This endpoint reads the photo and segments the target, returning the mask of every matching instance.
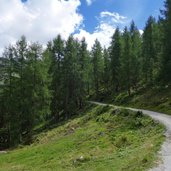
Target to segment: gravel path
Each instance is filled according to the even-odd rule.
[[[161,156],[161,160],[163,160],[154,168],[149,170],[152,171],[171,171],[171,116],[164,114],[147,110],[139,109],[129,108],[125,108],[128,109],[129,109],[133,111],[141,111],[145,114],[148,115],[153,118],[153,119],[158,121],[166,126],[166,131],[165,136],[166,134],[166,140],[163,144],[161,150],[159,154]],[[90,102],[99,105],[109,105],[104,103],[94,102]],[[122,107],[111,105],[108,106],[111,106],[119,108],[124,108]]]

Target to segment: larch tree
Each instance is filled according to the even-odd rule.
[[[154,25],[156,24],[155,20],[151,15],[148,20],[145,27],[143,35],[142,53],[143,61],[143,69],[142,67],[144,81],[146,85],[153,84],[154,80],[154,65],[156,58],[154,43],[153,38],[154,40],[154,35],[153,33],[154,29]]]
[[[65,117],[68,118],[70,118],[73,113],[74,115],[74,113],[78,106],[78,93],[79,81],[78,83],[79,77],[79,66],[77,56],[78,58],[78,45],[76,41],[74,40],[73,36],[70,36],[67,41],[66,44],[64,56],[63,73],[63,87],[64,87],[63,91],[63,95],[64,101],[63,99],[64,104],[63,108],[65,113]]]
[[[125,27],[123,35],[123,45],[122,52],[121,67],[121,71],[122,77],[121,75],[122,82],[122,86],[126,91],[127,89],[128,94],[131,95],[131,39],[130,32],[129,32],[127,27]]]
[[[89,71],[89,62],[90,62],[89,58],[89,54],[87,48],[87,44],[85,38],[83,38],[80,43],[78,53],[78,57],[79,73],[79,86],[78,91],[79,89],[78,98],[79,108],[82,108],[85,102],[85,99],[87,91],[89,84],[89,79],[88,75]]]
[[[51,63],[49,73],[52,78],[50,89],[52,94],[51,107],[51,111],[53,118],[54,116],[57,122],[59,119],[59,114],[63,107],[63,95],[62,93],[63,89],[62,85],[63,69],[64,51],[64,42],[59,34],[54,40],[53,40],[51,49],[49,49],[51,52]]]
[[[96,40],[92,49],[92,59],[93,75],[93,79],[94,87],[96,95],[97,97],[99,94],[101,83],[102,78],[103,74],[103,61],[102,48],[100,43],[96,38]]]
[[[106,92],[110,92],[111,86],[110,85],[111,77],[111,73],[110,68],[111,70],[110,65],[111,67],[110,63],[111,65],[110,60],[109,53],[108,49],[104,48],[103,52],[104,66],[103,81],[104,87]]]
[[[165,83],[171,83],[171,2],[170,0],[166,0],[165,3],[165,10],[162,11],[163,17],[164,15],[163,21],[164,19],[163,24],[164,35],[163,44],[163,54],[162,59],[161,70],[160,79]]]
[[[118,92],[120,88],[121,84],[120,82],[121,76],[121,34],[119,30],[119,28],[117,28],[112,38],[110,50],[111,67],[111,74],[112,80],[111,78],[112,84],[112,90],[113,88],[115,92]]]
[[[131,86],[135,89],[137,89],[138,84],[140,80],[141,66],[142,59],[141,56],[141,47],[142,43],[141,36],[138,29],[135,24],[133,20],[130,27],[131,49],[131,53],[130,51],[131,59],[131,75],[130,73],[131,79]]]

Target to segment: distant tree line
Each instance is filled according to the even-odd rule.
[[[106,95],[111,94],[115,94],[126,91],[130,95],[142,86],[146,87],[160,85],[166,86],[171,84],[171,0],[166,0],[165,5],[165,10],[161,11],[161,16],[157,22],[151,15],[148,20],[142,34],[141,35],[133,20],[129,28],[126,26],[122,32],[119,28],[115,29],[109,48],[103,48],[97,39],[91,51],[87,51],[87,44],[84,37],[80,42],[71,35],[65,42],[59,35],[52,41],[47,44],[47,48],[43,50],[42,46],[38,43],[29,44],[24,36],[14,45],[11,45],[5,49],[0,61],[0,149],[12,147],[22,143],[27,145],[32,141],[33,131],[35,126],[50,118],[57,122],[70,118],[77,113],[78,109],[83,109],[87,98],[94,94],[97,98],[102,92]]]

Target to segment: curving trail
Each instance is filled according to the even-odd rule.
[[[153,118],[153,119],[158,121],[166,126],[166,133],[165,131],[166,140],[163,144],[161,150],[159,154],[161,157],[162,161],[154,168],[150,169],[150,171],[171,171],[171,116],[157,112],[150,111],[148,110],[138,109],[126,107],[114,106],[114,105],[91,101],[91,103],[99,105],[107,105],[119,108],[123,108],[128,109],[134,111],[141,111],[145,114]]]

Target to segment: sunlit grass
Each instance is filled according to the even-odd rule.
[[[27,146],[23,148],[11,151],[7,154],[0,155],[0,171],[26,171],[24,170],[33,171],[49,171],[66,171],[70,170],[79,171],[102,171],[106,170],[117,171],[123,170],[128,171],[138,171],[145,170],[153,165],[153,161],[156,160],[156,153],[160,148],[160,146],[164,139],[163,135],[164,128],[153,120],[146,116],[142,116],[132,112],[124,110],[120,110],[107,106],[96,106],[88,109],[81,114],[80,117],[71,120],[65,124],[54,129],[40,134],[36,137],[34,142],[31,146]]]

